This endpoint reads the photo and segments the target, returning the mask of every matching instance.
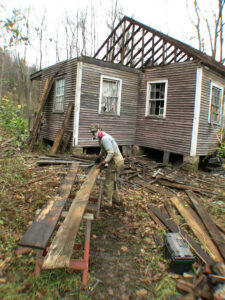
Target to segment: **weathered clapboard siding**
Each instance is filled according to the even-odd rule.
[[[130,145],[134,144],[135,138],[138,94],[139,72],[135,70],[128,71],[120,70],[117,65],[111,66],[91,64],[84,61],[83,60],[82,73],[81,99],[80,106],[79,137],[79,145],[84,146],[95,146],[99,145],[96,141],[92,141],[92,137],[90,133],[90,124],[95,123],[102,125],[103,130],[113,135],[119,145]],[[100,85],[101,75],[117,78],[122,80],[122,88],[121,101],[120,116],[112,116],[100,114],[98,113],[99,109]]]
[[[184,63],[179,63],[166,66],[161,66],[148,69],[141,76],[139,102],[138,106],[137,129],[136,144],[142,146],[160,150],[164,150],[176,153],[189,155],[190,151],[192,132],[195,99],[196,71],[196,65],[192,62],[186,62]],[[168,79],[168,89],[166,111],[166,115],[165,119],[154,117],[145,117],[147,81],[162,80]]]
[[[210,153],[215,152],[218,142],[215,131],[217,131],[220,137],[220,127],[214,124],[214,128],[208,122],[209,113],[210,97],[210,90],[211,82],[215,83],[224,88],[225,88],[225,78],[218,74],[208,69],[204,68],[203,69],[202,84],[201,105],[200,112],[199,127],[198,136],[197,151],[197,155],[207,155]]]
[[[77,70],[77,62],[76,58],[71,60],[65,61],[63,62],[42,70],[42,85],[48,76],[52,76],[55,78],[61,78],[59,77],[65,78],[65,88],[64,109],[64,113],[56,113],[53,111],[55,95],[55,84],[54,84],[50,95],[44,109],[44,116],[46,120],[46,123],[43,128],[42,133],[43,138],[54,141],[58,131],[59,131],[62,126],[68,107],[69,103],[74,102],[75,95],[76,77],[77,73],[76,68]],[[72,112],[69,123],[67,127],[66,133],[73,130],[74,113]]]

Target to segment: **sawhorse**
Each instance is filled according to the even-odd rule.
[[[71,259],[69,264],[68,269],[77,270],[81,270],[83,273],[83,286],[87,286],[88,269],[89,259],[90,240],[91,226],[91,222],[94,218],[93,214],[87,213],[86,213],[83,218],[86,222],[85,236],[84,247],[84,255],[83,259]],[[37,250],[36,255],[36,257],[35,274],[39,276],[41,274],[41,270],[44,259],[47,253],[47,248],[50,246],[51,242],[49,242],[44,250]],[[74,246],[74,250],[78,250],[81,248],[81,244],[75,244]],[[63,212],[62,216],[65,216],[64,212]]]

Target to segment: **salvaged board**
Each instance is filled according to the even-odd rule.
[[[45,269],[50,269],[68,267],[71,258],[75,240],[77,235],[84,212],[87,205],[90,194],[93,187],[95,183],[99,170],[94,166],[90,171],[85,181],[78,192],[72,203],[68,213],[63,223],[60,227],[55,236],[52,242],[48,252],[44,260],[42,268]]]
[[[215,261],[222,262],[223,260],[218,250],[213,242],[211,238],[208,234],[203,223],[202,223],[200,219],[197,215],[187,203],[186,202],[185,207],[182,202],[179,198],[175,197],[173,197],[170,199],[180,213],[184,218],[191,229],[208,252],[210,255]]]
[[[198,201],[194,193],[190,191],[187,191],[187,193],[193,205],[201,218],[201,219],[209,233],[213,240],[215,244],[218,248],[223,258],[225,259],[225,240],[224,238],[217,227],[208,213],[205,209]]]
[[[148,207],[156,216],[170,231],[174,232],[178,232],[186,241],[190,246],[191,248],[201,260],[207,264],[212,264],[216,262],[204,251],[202,249],[190,236],[176,225],[172,220],[168,220],[160,211],[160,210],[152,206],[148,205]]]
[[[42,93],[41,97],[37,111],[37,114],[36,114],[34,123],[33,128],[30,134],[29,150],[32,150],[33,146],[35,142],[40,124],[41,120],[41,115],[42,111],[47,99],[52,87],[53,81],[53,77],[48,77],[46,80],[43,92]]]
[[[53,145],[51,149],[51,150],[50,154],[53,155],[56,153],[59,147],[66,129],[69,122],[70,117],[72,112],[73,107],[73,103],[70,103],[68,107],[64,121],[62,127],[58,132]]]
[[[69,196],[79,167],[79,163],[73,163],[70,168],[63,182],[60,186],[58,190],[58,194],[53,197],[43,209],[26,232],[18,244],[22,246],[34,247],[35,248],[44,249],[46,246],[48,241],[52,234],[66,202]]]

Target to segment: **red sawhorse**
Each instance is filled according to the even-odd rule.
[[[86,222],[85,236],[84,247],[84,255],[83,259],[71,259],[69,265],[68,269],[77,270],[81,270],[83,273],[83,285],[87,287],[88,270],[89,258],[90,240],[91,226],[91,222],[93,219],[93,214],[87,213],[86,213],[83,218]],[[47,253],[47,248],[50,246],[51,242],[49,242],[44,250],[37,250],[36,255],[36,257],[35,274],[39,276],[41,273],[41,268],[45,257]],[[75,244],[74,246],[74,250],[78,250],[82,247],[81,246],[80,244]]]

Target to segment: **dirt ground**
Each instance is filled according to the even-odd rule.
[[[202,171],[191,173],[181,167],[172,172],[175,167],[171,165],[167,166],[153,160],[148,156],[137,158],[127,158],[125,169],[121,175],[119,185],[123,206],[115,206],[111,209],[101,209],[100,217],[92,222],[88,287],[85,289],[81,288],[82,273],[63,270],[45,270],[38,279],[34,275],[35,249],[27,254],[16,255],[16,250],[20,249],[17,243],[34,219],[36,210],[41,209],[56,192],[61,180],[67,172],[66,166],[52,166],[38,167],[37,160],[50,149],[36,148],[33,153],[23,150],[10,148],[1,149],[1,158],[0,162],[2,171],[0,185],[1,191],[0,195],[1,207],[0,224],[1,228],[0,261],[0,299],[155,299],[165,299],[169,295],[179,294],[176,288],[176,280],[181,276],[169,271],[169,265],[164,252],[164,236],[166,231],[154,222],[150,217],[148,205],[150,204],[161,209],[165,202],[170,200],[171,192],[184,201],[188,200],[184,190],[166,186],[163,182],[157,181],[150,185],[149,182],[154,179],[155,173],[164,175],[170,172],[168,176],[169,182],[177,182],[200,189],[198,196],[201,201],[210,214],[224,225],[224,212],[225,178],[223,174],[214,174]],[[80,170],[70,198],[72,200],[83,181],[88,171],[84,165]],[[196,239],[183,218],[174,210],[176,216],[174,221]],[[203,263],[197,257],[192,272]],[[81,228],[78,238],[82,239],[85,231]],[[96,185],[93,195],[97,195],[98,189]],[[127,178],[136,173],[134,177]]]

